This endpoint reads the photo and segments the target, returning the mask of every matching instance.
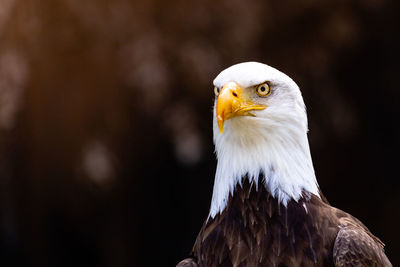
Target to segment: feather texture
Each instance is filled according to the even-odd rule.
[[[297,201],[289,201],[286,206],[281,203],[268,192],[265,187],[255,188],[247,177],[241,185],[237,185],[234,193],[229,199],[226,209],[221,213],[206,221],[200,231],[193,249],[193,255],[199,266],[391,266],[384,253],[382,243],[368,231],[368,229],[352,216],[331,206],[315,196],[301,198]]]

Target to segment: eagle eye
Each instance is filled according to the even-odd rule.
[[[259,96],[263,97],[268,96],[271,92],[271,90],[269,84],[265,82],[266,83],[259,84],[261,85],[256,86],[256,92]]]
[[[220,87],[219,89],[216,85],[214,88],[215,97],[216,96],[217,98],[220,92]]]

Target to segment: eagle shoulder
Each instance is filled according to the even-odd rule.
[[[383,267],[391,267],[392,265],[385,254],[383,248],[384,244],[376,237],[361,223],[358,220],[351,216],[352,217],[344,217],[339,220],[339,227],[340,229],[334,242],[333,255],[333,259],[336,267],[358,266]]]

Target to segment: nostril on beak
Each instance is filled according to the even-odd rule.
[[[232,91],[232,95],[236,97],[237,97],[237,96],[236,92]]]

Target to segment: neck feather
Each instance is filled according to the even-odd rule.
[[[245,176],[258,187],[263,185],[270,194],[285,206],[291,198],[296,201],[300,199],[304,193],[319,196],[318,185],[315,176],[306,133],[308,131],[295,126],[291,129],[286,128],[285,131],[269,131],[263,127],[249,127],[249,120],[245,118],[237,118],[225,126],[223,135],[218,134],[218,129],[214,126],[214,139],[218,161],[214,184],[210,215],[213,218],[224,210],[227,204],[230,194],[234,194],[234,190],[237,184],[241,185]],[[258,124],[257,119],[253,118],[251,123]],[[237,129],[245,129],[240,133]],[[264,135],[267,130],[268,135]]]

